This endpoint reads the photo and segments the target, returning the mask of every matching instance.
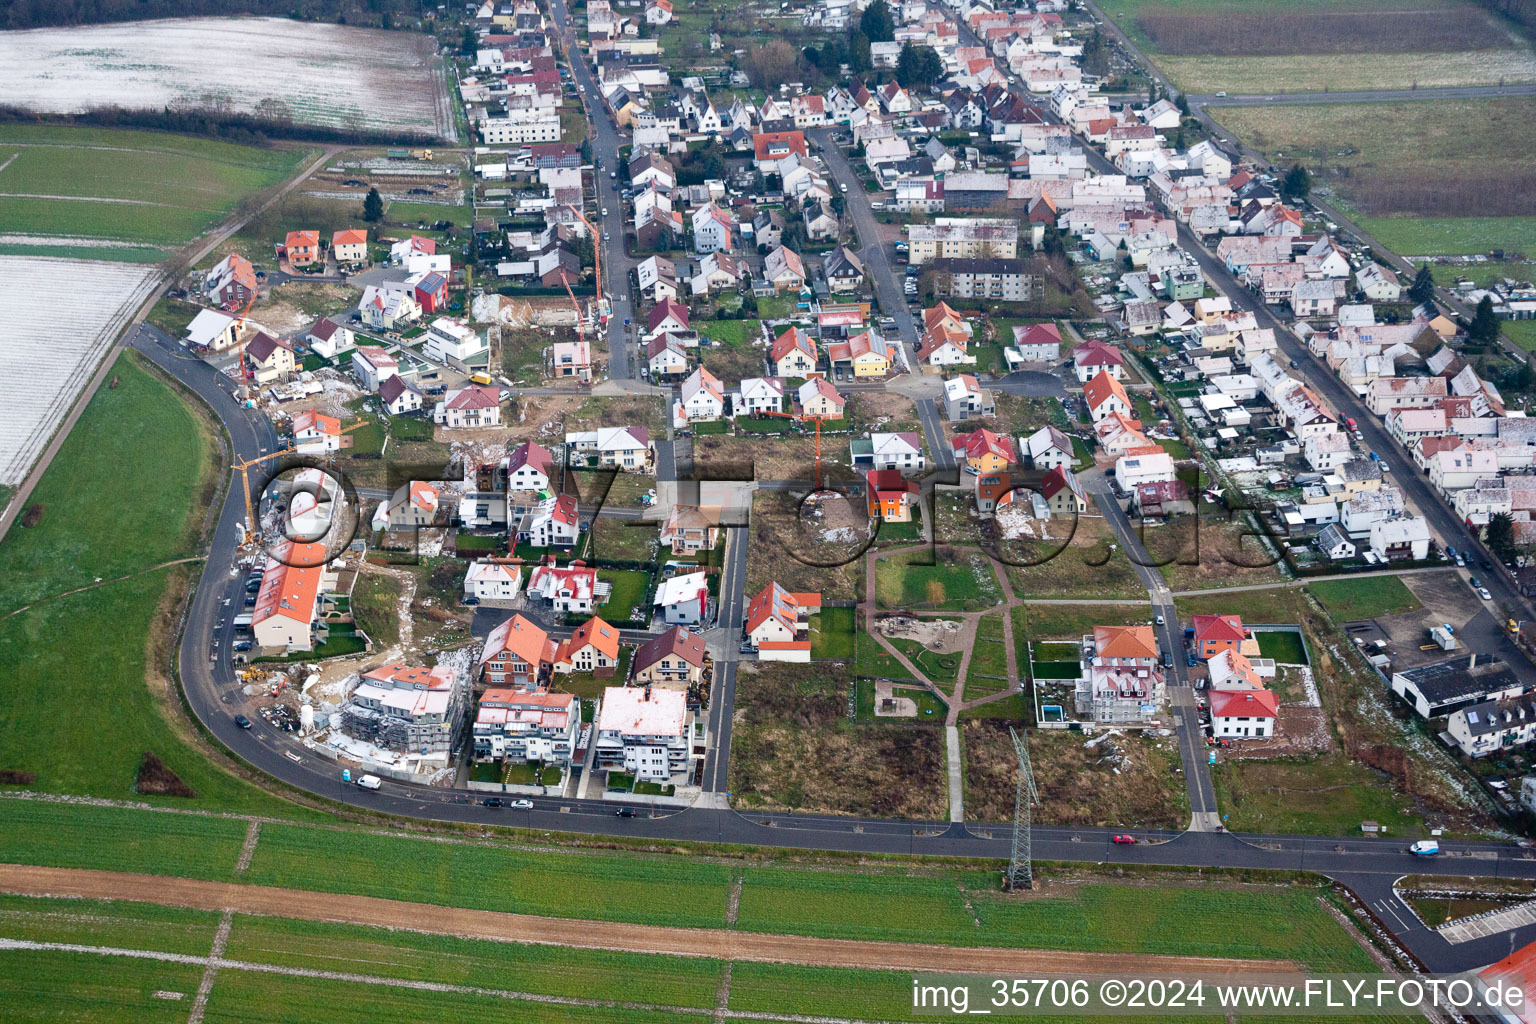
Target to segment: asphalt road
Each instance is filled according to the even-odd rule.
[[[566,37],[572,77],[578,88],[588,115],[589,138],[594,160],[593,178],[598,210],[607,210],[606,217],[599,212],[595,221],[608,240],[594,240],[602,253],[604,266],[604,289],[610,300],[610,319],[606,337],[609,354],[609,377],[616,380],[638,376],[635,360],[631,359],[631,332],[625,324],[633,325],[635,314],[629,288],[630,275],[637,264],[625,251],[625,218],[619,188],[628,181],[627,168],[619,163],[618,152],[623,142],[607,110],[591,67],[574,43],[573,22],[565,0],[550,0],[550,13],[555,26]]]

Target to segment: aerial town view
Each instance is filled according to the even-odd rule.
[[[1536,1020],[1536,0],[296,0],[14,0],[0,11],[0,552],[0,1021],[111,1024],[911,1022],[980,1014],[1052,1020]]]

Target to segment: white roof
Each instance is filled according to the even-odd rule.
[[[662,582],[658,588],[653,604],[657,605],[668,606],[684,601],[696,599],[700,591],[707,590],[707,575],[703,571],[674,576]]]
[[[226,331],[233,322],[234,318],[216,310],[202,309],[187,327],[187,339],[194,344],[206,346]]]
[[[687,721],[686,696],[681,690],[651,689],[648,701],[645,687],[612,687],[605,689],[596,725],[598,733],[615,733],[625,736],[681,736]]]

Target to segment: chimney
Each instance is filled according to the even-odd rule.
[[[651,698],[651,685],[649,681],[645,685],[643,698],[644,702],[650,702]]]
[[[1468,668],[1469,673],[1476,667],[1477,657],[1475,651],[1470,654]]]

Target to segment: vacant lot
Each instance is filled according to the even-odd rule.
[[[244,197],[268,188],[291,175],[308,151],[303,148],[266,149],[156,132],[33,125],[5,125],[0,130],[0,222],[9,234],[33,236],[42,251],[53,245],[79,244],[78,239],[102,239],[115,243],[164,246],[183,244],[231,212]],[[106,247],[99,256],[112,259],[115,250]]]
[[[755,594],[771,581],[776,581],[793,592],[821,592],[824,601],[857,599],[861,595],[864,560],[862,552],[868,540],[822,541],[819,533],[805,525],[794,497],[785,492],[759,490],[754,493],[750,525],[751,539],[748,557],[747,594]]]
[[[1002,592],[991,565],[985,556],[976,549],[940,547],[936,549],[926,547],[877,558],[876,594],[881,607],[893,609],[974,611],[993,606],[1002,601]]]
[[[1310,584],[1308,588],[1338,621],[1344,622],[1411,611],[1421,605],[1399,577],[1372,577],[1367,579],[1326,581]]]
[[[1361,821],[1374,820],[1387,827],[1390,835],[1399,837],[1419,834],[1424,817],[1416,811],[1413,800],[1394,791],[1381,774],[1336,753],[1314,758],[1270,761],[1232,761],[1220,763],[1211,771],[1220,807],[1229,815],[1227,825],[1234,831],[1339,835],[1358,834]]]
[[[942,733],[931,727],[890,722],[856,724],[848,720],[849,679],[832,667],[765,664],[744,668],[738,680],[730,773],[731,789],[736,801],[750,807],[782,808],[832,813],[919,818],[941,818],[947,807]]]
[[[1414,216],[1498,218],[1536,215],[1536,174],[1530,162],[1536,154],[1536,138],[1527,129],[1536,113],[1536,97],[1427,101],[1421,102],[1222,108],[1215,115],[1242,140],[1282,166],[1301,161],[1359,211],[1373,217]],[[1482,250],[1503,244],[1496,237],[1478,246]]]
[[[1036,731],[1029,736],[1030,754],[1041,799],[1033,818],[1039,824],[1149,828],[1179,828],[1188,823],[1188,803],[1182,776],[1173,770],[1179,766],[1179,754],[1175,741],[1134,735],[1112,735],[1089,746],[1081,734],[1058,731]],[[967,818],[975,821],[1001,821],[1011,818],[1014,807],[1017,760],[1005,721],[973,720],[965,723],[964,736]]]
[[[1124,552],[1110,547],[1116,542],[1104,518],[1084,516],[1077,519],[1069,541],[1037,542],[1028,546],[1014,541],[1001,541],[999,557],[1007,563],[1006,572],[1015,595],[1020,598],[1091,598],[1095,599],[1138,598],[1146,593],[1131,562]],[[1053,520],[1051,526],[1063,535],[1069,527],[1066,520]]]
[[[1247,57],[1301,54],[1416,53],[1509,49],[1511,37],[1488,17],[1469,16],[1470,12],[1451,3],[1432,9],[1398,11],[1388,18],[1367,10],[1277,10],[1227,13],[1217,18],[1208,13],[1164,6],[1143,8],[1136,24],[1162,54]]]
[[[218,107],[304,124],[455,139],[456,129],[430,36],[270,18],[188,18],[9,32],[0,37],[0,94],[14,105],[47,113],[113,106],[155,109],[171,106]]]
[[[1182,517],[1144,533],[1143,540],[1152,561],[1164,563],[1158,567],[1171,589],[1177,591],[1283,582],[1278,553],[1272,543],[1243,521],[1230,521],[1214,517]]]

